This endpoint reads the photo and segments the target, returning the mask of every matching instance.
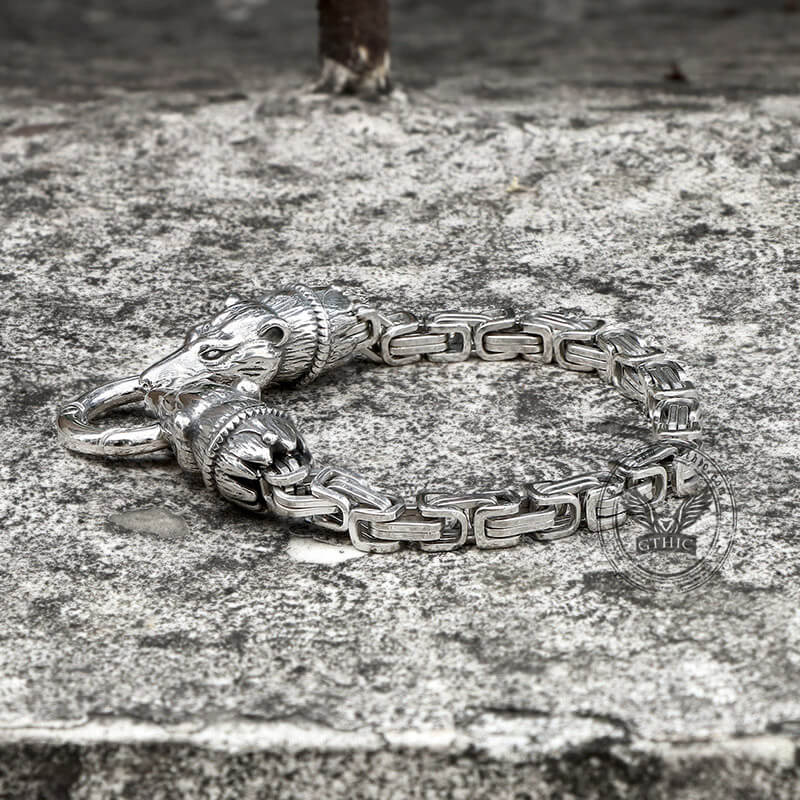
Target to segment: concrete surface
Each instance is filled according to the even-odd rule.
[[[156,48],[157,19],[131,19],[128,39],[119,38],[119,18],[94,12],[82,24],[114,33],[62,42],[43,20],[19,23],[0,49],[0,429],[0,798],[477,797],[797,797],[800,708],[797,425],[800,120],[798,17],[776,11],[667,17],[649,12],[538,22],[505,5],[506,28],[482,12],[447,25],[444,7],[407,3],[396,12],[398,93],[379,104],[309,95],[303,88],[314,75],[302,36],[313,42],[313,12],[288,8],[249,38],[197,22],[193,40],[176,20],[162,22],[174,40]],[[689,367],[704,396],[708,451],[729,470],[741,506],[739,537],[724,573],[700,592],[669,599],[631,590],[610,570],[592,536],[504,551],[364,556],[227,507],[165,458],[117,463],[69,455],[55,444],[52,421],[56,405],[103,381],[136,371],[176,344],[185,328],[235,290],[244,293],[295,278],[318,284],[337,280],[388,307],[580,306],[650,333]],[[645,428],[635,408],[590,378],[517,362],[385,369],[355,364],[303,390],[275,392],[274,400],[291,408],[317,456],[401,489],[499,484],[596,468],[641,440]],[[689,83],[662,79],[676,58]]]

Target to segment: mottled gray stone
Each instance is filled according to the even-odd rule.
[[[0,795],[14,797],[427,797],[796,796],[800,661],[797,542],[798,458],[797,387],[800,107],[797,26],[778,13],[726,17],[596,16],[566,36],[558,26],[525,27],[522,9],[503,39],[500,21],[479,15],[460,40],[436,7],[401,5],[396,23],[399,93],[379,104],[307,95],[281,59],[300,57],[299,39],[270,30],[275,52],[233,37],[193,53],[188,41],[137,52],[134,40],[157,26],[144,20],[119,52],[103,40],[47,50],[19,39],[0,49],[0,297],[2,301],[0,509]],[[294,278],[322,284],[337,280],[386,307],[416,308],[577,305],[650,333],[690,369],[704,396],[708,449],[732,477],[740,505],[739,538],[720,577],[686,597],[661,598],[627,588],[610,569],[593,536],[508,550],[356,557],[345,542],[324,554],[303,529],[242,513],[216,498],[167,458],[108,462],[68,454],[55,441],[52,420],[58,403],[110,378],[133,373],[177,344],[185,328],[234,290],[244,294]],[[526,363],[472,363],[385,369],[358,362],[302,390],[276,389],[270,400],[290,408],[320,461],[358,469],[376,482],[400,489],[500,485],[595,468],[644,439],[639,411],[589,377]],[[146,507],[165,508],[189,523],[190,536],[134,535],[107,520]],[[661,81],[676,56],[692,82],[684,86]],[[314,19],[310,6],[285,22],[290,34]],[[203,28],[194,41],[216,42]]]

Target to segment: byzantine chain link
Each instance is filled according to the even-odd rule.
[[[472,355],[487,361],[511,360],[516,358],[543,363],[554,363],[568,370],[596,373],[625,397],[637,401],[644,409],[656,440],[679,439],[697,441],[702,437],[697,392],[679,364],[665,357],[662,351],[625,327],[596,318],[586,317],[577,311],[556,312],[526,311],[512,314],[500,311],[481,313],[443,311],[421,319],[406,309],[386,315],[372,311],[369,317],[373,330],[361,352],[374,361],[395,366],[426,360],[434,362],[467,360]]]
[[[680,365],[627,329],[574,311],[506,313],[502,311],[482,313],[443,311],[421,318],[406,310],[385,314],[366,307],[361,312],[359,334],[364,340],[361,353],[375,362],[396,366],[427,360],[435,363],[462,361],[474,356],[489,361],[520,359],[558,365],[572,371],[595,372],[627,398],[641,403],[659,447],[647,463],[610,462],[611,473],[586,473],[562,479],[529,483],[520,489],[509,487],[458,494],[424,491],[409,499],[375,486],[355,472],[329,466],[298,473],[296,483],[287,480],[264,482],[268,509],[279,516],[302,520],[333,531],[347,532],[354,547],[367,552],[394,552],[405,542],[415,543],[424,551],[445,552],[473,542],[479,548],[506,548],[518,544],[525,535],[545,543],[570,536],[580,529],[603,531],[626,521],[623,493],[634,485],[642,496],[657,502],[670,490],[682,495],[691,491],[692,476],[673,458],[677,449],[669,443],[673,439],[697,440],[701,437],[697,392]]]

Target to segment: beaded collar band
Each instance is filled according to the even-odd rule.
[[[700,441],[699,398],[681,366],[625,328],[575,312],[524,311],[515,314],[444,311],[420,318],[407,311],[385,314],[350,299],[338,289],[297,286],[250,301],[231,296],[220,313],[190,329],[182,347],[139,375],[106,384],[60,409],[56,427],[65,446],[79,452],[110,456],[129,456],[172,448],[182,469],[199,473],[206,485],[245,509],[308,522],[324,529],[348,533],[354,547],[367,552],[395,552],[403,542],[417,543],[423,551],[448,551],[473,542],[478,548],[504,548],[518,544],[524,535],[543,542],[569,537],[581,527],[598,532],[623,523],[627,513],[624,496],[633,487],[647,501],[656,502],[668,495],[692,494],[693,474],[675,458],[679,446]],[[332,466],[317,467],[291,416],[260,401],[263,388],[278,382],[304,384],[356,356],[394,367],[417,361],[453,362],[475,357],[489,361],[514,359],[557,364],[567,370],[593,372],[643,408],[656,443],[644,460],[610,462],[611,473],[585,473],[558,480],[459,494],[424,491],[408,499],[372,485],[362,475]],[[101,427],[95,422],[109,410],[138,401],[155,422],[141,427]]]

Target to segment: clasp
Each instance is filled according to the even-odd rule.
[[[169,444],[159,423],[128,427],[97,425],[94,421],[113,409],[136,402],[142,403],[146,394],[141,387],[138,376],[132,376],[108,383],[87,393],[59,409],[56,422],[59,439],[68,449],[86,454],[110,456],[122,456],[137,455],[155,452],[168,448]]]
[[[334,287],[313,288],[297,285],[248,301],[235,296],[229,297],[220,312],[190,329],[182,346],[144,371],[141,375],[111,382],[62,407],[57,418],[58,436],[67,448],[79,452],[98,455],[128,456],[154,452],[168,447],[170,438],[158,423],[133,427],[101,426],[93,422],[112,409],[143,400],[147,394],[174,395],[188,385],[201,380],[233,386],[246,380],[262,389],[271,383],[284,382],[308,383],[322,372],[345,362],[370,343],[377,334],[373,319],[366,309]]]

